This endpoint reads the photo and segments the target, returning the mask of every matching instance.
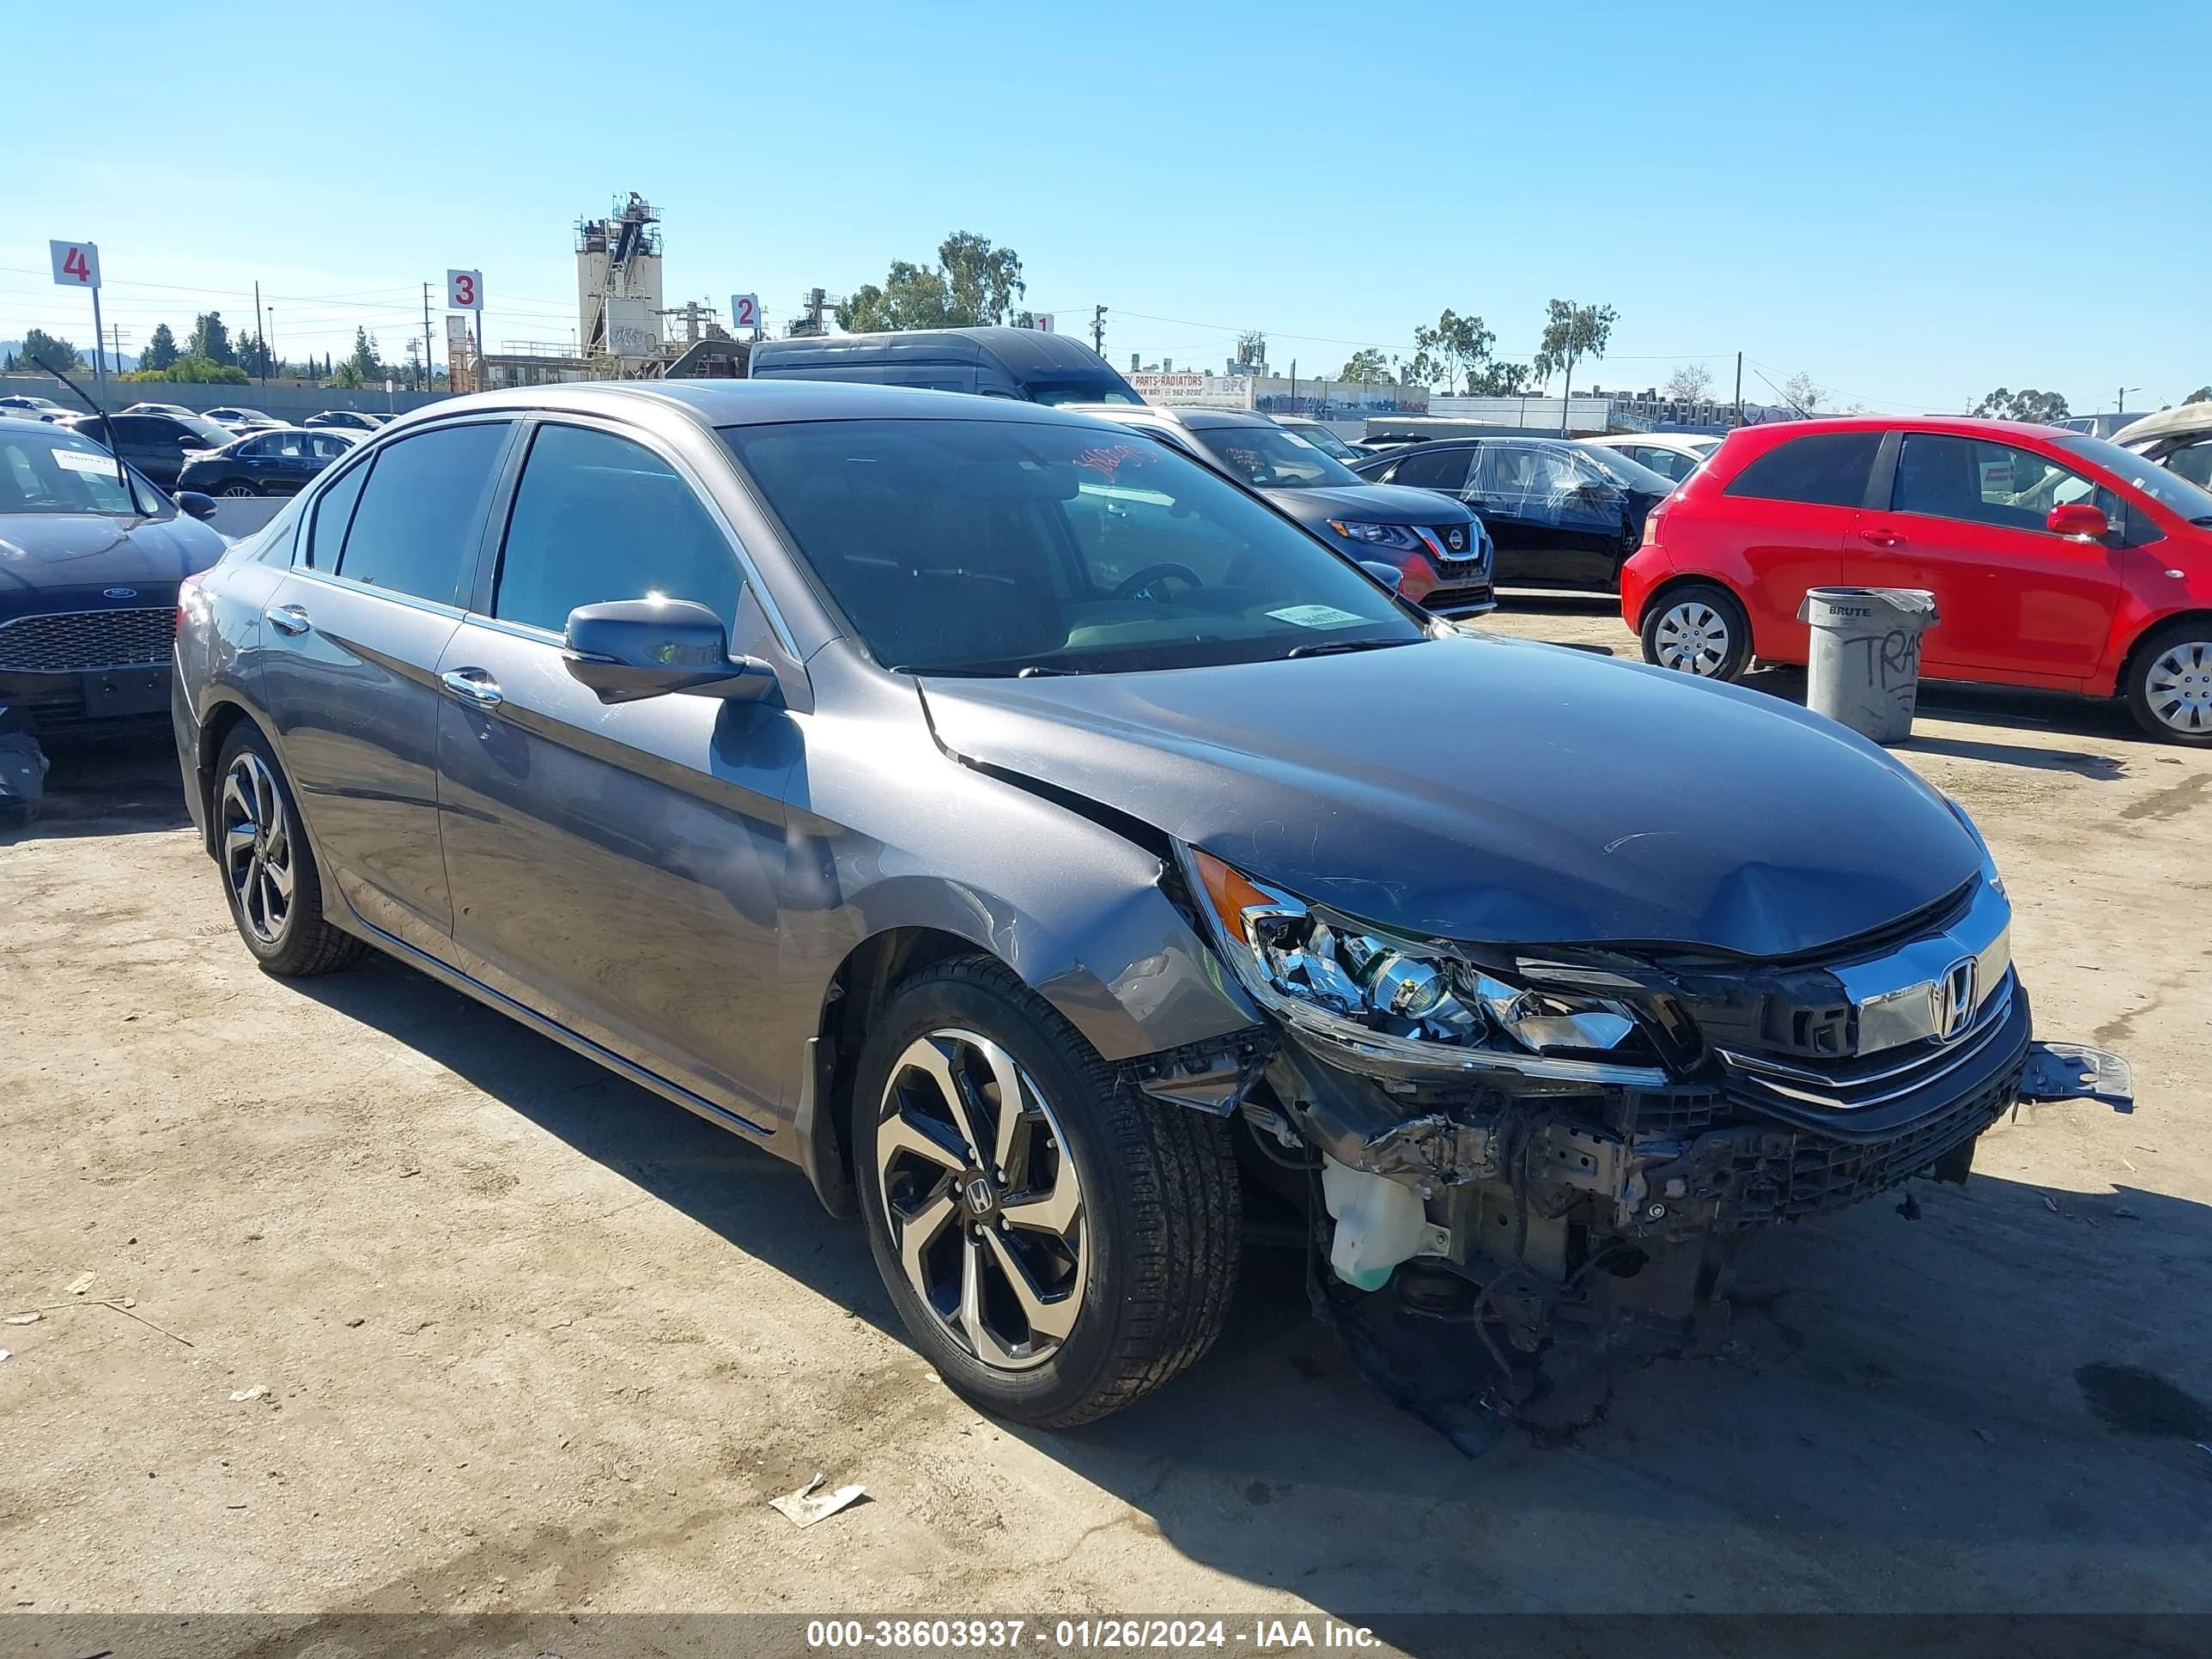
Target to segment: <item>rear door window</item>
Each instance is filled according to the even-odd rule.
[[[1407,456],[1390,474],[1389,482],[1395,484],[1443,490],[1456,494],[1466,485],[1471,452],[1462,449],[1424,448]]]
[[[493,615],[562,635],[570,611],[580,606],[649,596],[705,604],[729,627],[734,621],[741,577],[727,540],[689,483],[670,464],[639,443],[608,433],[562,425],[541,427],[532,443],[508,523],[495,591]]]
[[[1856,508],[1865,502],[1871,471],[1883,435],[1877,430],[1811,434],[1787,441],[1748,464],[1723,491],[1730,496]]]
[[[507,422],[476,422],[422,433],[392,444],[377,454],[346,532],[336,573],[349,580],[446,605],[460,605],[472,574],[485,513],[510,429]]]

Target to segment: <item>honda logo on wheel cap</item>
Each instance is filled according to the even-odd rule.
[[[1972,1019],[1978,1000],[1978,960],[1971,956],[1954,963],[1931,990],[1932,1027],[1943,1042],[1954,1041],[1964,1032]]]
[[[993,1191],[990,1182],[984,1176],[978,1175],[969,1181],[964,1188],[964,1196],[969,1208],[978,1216],[988,1214],[993,1204]]]

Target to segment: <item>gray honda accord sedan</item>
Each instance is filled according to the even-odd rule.
[[[1919,1173],[1964,1180],[1977,1135],[2021,1097],[2124,1093],[2123,1063],[2033,1042],[2002,880],[1965,815],[1882,752],[1820,718],[1735,687],[1459,630],[1429,618],[1254,494],[1158,441],[1096,418],[1006,401],[863,386],[684,383],[557,386],[456,398],[396,422],[333,467],[181,595],[173,711],[187,793],[246,948],[274,974],[319,975],[382,950],[800,1166],[832,1213],[858,1212],[912,1338],[957,1391],[1013,1419],[1065,1426],[1124,1407],[1196,1361],[1221,1326],[1250,1222],[1285,1223],[1312,1252],[1316,1304],[1382,1376],[1403,1376],[1390,1346],[1474,1333],[1466,1390],[1502,1407],[1540,1390],[1548,1364],[1631,1328],[1686,1344],[1712,1322],[1737,1245],[1764,1225],[1863,1200]]]

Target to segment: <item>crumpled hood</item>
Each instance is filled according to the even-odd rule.
[[[1881,750],[1832,722],[1757,692],[1531,642],[1462,637],[1340,656],[1162,672],[997,680],[924,678],[921,690],[939,742],[966,761],[1040,781],[1120,810],[1267,880],[1358,917],[1417,934],[1509,944],[1651,942],[1770,957],[1802,952],[1881,927],[1953,891],[1979,869],[1982,851],[1940,796]]]
[[[1462,504],[1434,491],[1389,485],[1364,485],[1327,488],[1272,489],[1264,491],[1266,497],[1305,524],[1334,519],[1391,524],[1446,525],[1472,522],[1473,513]]]
[[[221,558],[228,544],[219,533],[182,514],[167,520],[130,521],[98,514],[0,514],[0,595],[35,588],[105,585],[174,585],[185,576],[210,567]]]

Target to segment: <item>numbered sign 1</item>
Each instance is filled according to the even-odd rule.
[[[753,329],[760,326],[760,311],[757,294],[732,295],[731,301],[732,325],[733,329]]]
[[[58,240],[49,240],[54,283],[60,285],[96,289],[100,286],[98,249],[94,244]]]
[[[1048,332],[1055,331],[1054,316],[1050,313],[1035,314],[1031,325],[1036,331]]]
[[[483,304],[483,283],[479,271],[448,270],[448,309],[480,311]]]

